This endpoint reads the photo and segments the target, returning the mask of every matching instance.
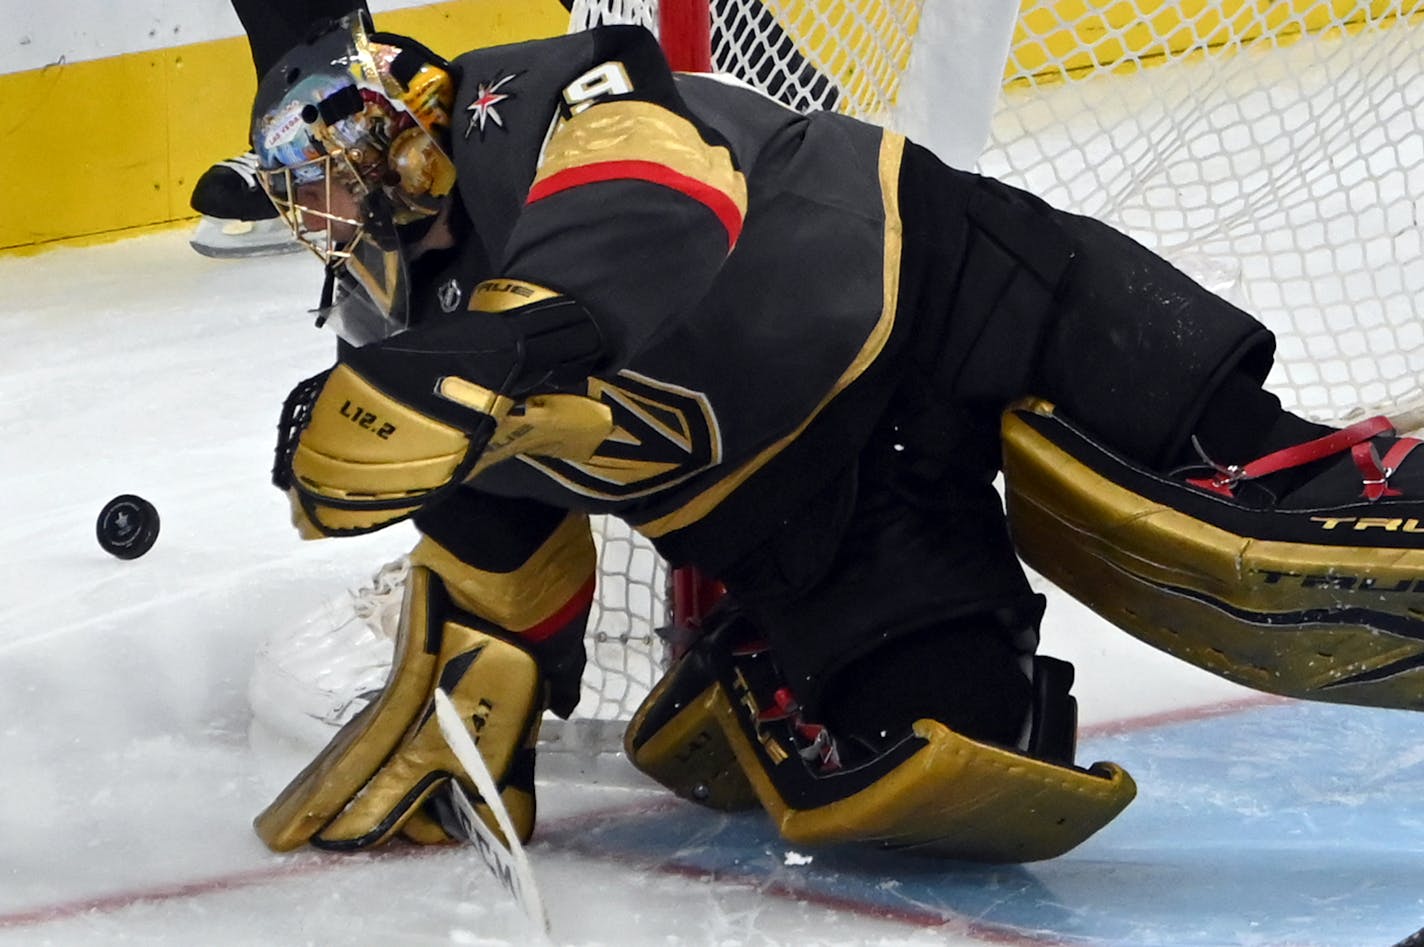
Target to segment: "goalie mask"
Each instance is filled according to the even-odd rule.
[[[263,78],[255,100],[251,135],[264,189],[299,240],[325,262],[328,280],[318,317],[354,345],[363,345],[403,330],[409,323],[407,248],[430,230],[454,189],[455,169],[445,150],[455,83],[445,62],[409,39],[369,32],[363,15],[351,14],[288,53]]]

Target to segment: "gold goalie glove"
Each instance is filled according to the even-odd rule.
[[[272,481],[291,498],[295,524],[305,538],[366,533],[402,520],[491,465],[520,453],[586,460],[612,430],[610,409],[594,400],[566,394],[519,396],[550,377],[563,381],[585,376],[600,350],[596,327],[582,306],[567,297],[530,284],[502,279],[477,286],[469,312],[436,318],[385,340],[346,351],[334,369],[300,383],[287,398],[280,422]]]
[[[435,573],[417,564],[409,575],[390,680],[380,697],[342,728],[328,745],[255,820],[256,833],[274,851],[288,851],[307,843],[327,850],[352,851],[379,844],[400,833],[422,844],[446,841],[451,837],[436,816],[448,781],[458,778],[491,830],[500,831],[440,733],[434,712],[433,693],[437,687],[446,692],[475,738],[521,841],[527,840],[535,823],[534,748],[547,690],[537,661],[516,637],[456,609]]]

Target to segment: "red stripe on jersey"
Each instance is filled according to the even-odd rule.
[[[641,180],[671,188],[690,197],[708,207],[722,223],[728,234],[730,247],[735,246],[742,228],[743,214],[733,199],[724,192],[697,179],[680,173],[658,162],[633,160],[616,160],[585,165],[559,172],[535,184],[528,196],[526,203],[531,204],[560,192],[587,184],[617,180]]]
[[[520,633],[521,637],[535,643],[544,641],[556,634],[564,628],[581,612],[589,607],[593,599],[595,587],[595,577],[590,577],[586,583],[556,612],[544,620]]]

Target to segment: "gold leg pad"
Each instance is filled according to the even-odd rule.
[[[409,824],[408,838],[423,842],[444,840],[437,826],[420,813],[421,806],[461,771],[434,719],[431,700],[436,685],[445,690],[474,735],[522,839],[527,837],[534,823],[533,746],[543,705],[542,679],[536,660],[513,639],[506,639],[441,614],[438,580],[425,567],[413,566],[409,576],[391,678],[379,698],[337,733],[328,745],[254,821],[258,835],[272,850],[287,851],[307,843],[336,850],[355,850],[382,843]]]
[[[1296,698],[1424,710],[1424,623],[1416,603],[1424,569],[1424,549],[1370,546],[1371,537],[1393,525],[1386,517],[1326,517],[1318,511],[1244,511],[1230,501],[1199,497],[1103,452],[1057,419],[1050,404],[1034,401],[1005,414],[1003,426],[1006,503],[1016,547],[1029,566],[1118,627],[1177,658],[1243,685]],[[1273,528],[1283,536],[1318,530],[1319,543],[1266,537]]]
[[[694,663],[699,657],[691,654],[661,679],[637,710],[625,733],[625,752],[634,766],[683,798],[714,809],[733,812],[758,806],[758,800],[720,725],[715,710],[716,702],[725,700],[722,690],[709,679],[704,680]]]
[[[360,787],[366,784],[400,742],[407,729],[428,702],[439,658],[433,643],[428,638],[429,571],[412,568],[403,605],[391,676],[381,695],[338,732],[327,747],[253,820],[256,833],[273,851],[290,851],[303,845],[342,810]]]
[[[723,697],[716,708],[734,750],[762,802],[787,842],[810,845],[860,842],[961,860],[1016,863],[1052,858],[1071,850],[1114,819],[1135,797],[1136,787],[1129,775],[1114,763],[1096,763],[1088,770],[1052,764],[960,736],[937,722],[922,719],[914,725],[914,738],[924,745],[866,787],[815,808],[799,809],[782,797],[767,769],[768,761],[741,727],[735,710]],[[794,754],[771,766],[801,765]]]

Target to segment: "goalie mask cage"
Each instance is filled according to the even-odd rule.
[[[1099,218],[1126,232],[1261,319],[1279,335],[1277,366],[1268,384],[1289,408],[1321,421],[1342,421],[1381,411],[1397,417],[1423,405],[1424,331],[1418,301],[1424,288],[1420,214],[1424,200],[1424,0],[1009,0],[1018,7],[1005,67],[994,83],[992,121],[975,169],[1032,191],[1061,208]],[[933,147],[937,126],[957,120],[939,106],[946,81],[936,62],[968,17],[982,15],[991,0],[711,0],[577,0],[571,13],[571,31],[611,22],[638,22],[658,32],[676,69],[727,71],[795,109],[829,108],[895,127]],[[666,569],[646,543],[617,522],[598,523],[602,556],[601,590],[590,625],[590,666],[574,727],[552,726],[545,741],[607,749],[664,665],[664,646],[656,631],[669,622]]]

